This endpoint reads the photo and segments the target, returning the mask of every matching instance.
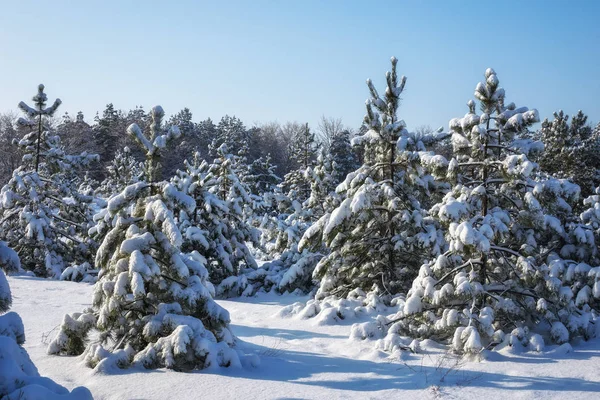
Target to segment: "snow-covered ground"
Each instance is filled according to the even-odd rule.
[[[96,399],[226,399],[233,398],[256,399],[320,399],[421,398],[512,399],[549,398],[590,399],[600,394],[600,338],[575,345],[573,351],[565,353],[563,348],[544,353],[504,354],[492,353],[487,361],[475,362],[461,360],[439,351],[416,355],[404,354],[402,359],[390,360],[387,354],[373,350],[373,343],[348,340],[351,325],[318,326],[317,321],[278,317],[278,312],[283,306],[307,299],[293,296],[262,295],[256,298],[219,301],[231,314],[233,331],[240,340],[239,346],[245,353],[260,355],[261,365],[250,369],[223,368],[209,372],[181,373],[166,370],[144,371],[130,369],[116,375],[95,374],[77,358],[50,356],[46,354],[46,344],[66,313],[80,311],[91,302],[92,285],[86,284],[12,276],[9,280],[14,297],[12,310],[18,312],[24,321],[27,339],[25,346],[41,374],[70,389],[83,385],[89,388]]]

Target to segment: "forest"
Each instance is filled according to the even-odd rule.
[[[109,104],[89,124],[83,114],[61,114],[60,88],[38,86],[34,98],[17,103],[22,115],[7,113],[0,116],[0,313],[0,370],[7,379],[0,382],[0,398],[51,398],[51,393],[89,399],[93,394],[81,386],[70,391],[40,376],[23,348],[25,328],[18,314],[11,311],[10,277],[33,277],[93,286],[89,308],[62,299],[71,309],[47,343],[48,356],[76,356],[92,370],[110,375],[124,369],[192,371],[218,367],[259,368],[259,355],[240,350],[229,312],[220,300],[268,295],[304,298],[281,309],[281,317],[313,319],[322,324],[352,323],[350,337],[391,355],[420,353],[432,341],[454,354],[474,361],[501,350],[540,352],[598,336],[600,298],[600,124],[593,124],[582,111],[570,116],[558,109],[551,116],[540,116],[536,109],[515,104],[491,67],[473,78],[474,92],[464,93],[465,113],[437,130],[424,126],[410,128],[403,118],[402,103],[412,101],[403,92],[411,80],[397,72],[397,59],[392,56],[383,88],[367,80],[365,117],[361,127],[346,127],[340,119],[322,116],[318,126],[295,122],[248,125],[235,116],[195,121],[191,109],[165,111],[160,105],[123,111]]]

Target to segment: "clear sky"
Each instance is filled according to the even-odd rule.
[[[0,10],[0,111],[14,110],[18,101],[31,99],[38,83],[44,83],[51,101],[58,96],[64,101],[60,113],[82,110],[88,121],[109,102],[122,109],[161,104],[169,115],[189,106],[196,121],[210,117],[217,121],[223,114],[237,115],[249,126],[255,122],[296,120],[316,126],[321,115],[342,118],[345,124],[356,129],[361,123],[368,91],[364,81],[371,77],[382,92],[390,55],[399,58],[398,72],[408,78],[400,115],[411,128],[424,124],[447,127],[448,119],[463,115],[474,88],[487,67],[493,67],[507,93],[507,101],[539,110],[542,118],[561,108],[571,115],[581,108],[593,121],[600,122],[600,1],[364,1],[191,1],[3,1]]]

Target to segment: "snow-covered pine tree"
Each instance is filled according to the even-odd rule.
[[[112,197],[120,194],[128,186],[138,182],[143,179],[144,169],[143,163],[136,160],[129,147],[125,146],[122,150],[117,150],[115,157],[106,168],[106,177],[102,182],[96,191],[97,194],[107,200]],[[98,243],[102,243],[105,236],[112,228],[106,204],[103,204],[100,211],[92,216],[93,224],[88,231],[88,236]]]
[[[4,271],[15,271],[20,269],[20,263],[18,255],[3,242],[0,242],[0,377],[0,399],[76,399],[81,400],[92,399],[92,395],[86,388],[80,387],[76,388],[71,392],[47,378],[40,377],[37,369],[22,346],[25,341],[25,335],[23,323],[19,315],[14,312],[8,312],[12,302],[11,292]]]
[[[336,186],[341,182],[336,182],[335,175],[340,172],[335,170],[335,163],[331,154],[321,150],[314,167],[307,170],[306,178],[310,184],[310,196],[302,206],[309,211],[311,221],[315,221],[324,215],[333,211],[333,209],[339,205],[339,197],[335,192]]]
[[[88,168],[91,163],[98,160],[98,156],[85,153],[78,155],[66,155],[59,136],[49,131],[43,119],[53,115],[61,102],[57,99],[52,106],[46,107],[47,98],[43,85],[39,85],[38,92],[33,98],[35,109],[22,102],[18,105],[30,119],[20,118],[19,123],[24,126],[31,127],[32,131],[15,144],[23,153],[22,165],[15,170],[11,179],[1,190],[0,197],[3,210],[0,226],[0,237],[19,253],[23,268],[32,271],[40,276],[59,277],[66,266],[71,263],[79,264],[90,260],[92,244],[85,235],[88,225],[88,208],[93,198],[77,192],[78,173],[84,168]]]
[[[248,247],[248,243],[259,244],[258,231],[246,223],[243,206],[251,201],[246,188],[239,179],[234,168],[235,157],[227,152],[226,148],[223,144],[217,151],[219,157],[210,164],[202,160],[200,154],[196,153],[192,162],[185,162],[185,171],[179,171],[173,182],[178,189],[193,198],[196,206],[192,214],[188,213],[179,229],[185,233],[183,247],[188,252],[196,251],[206,259],[211,281],[217,286],[217,295],[222,296],[240,295],[246,287],[237,282],[240,275],[247,269],[257,269],[257,264]]]
[[[584,205],[588,207],[581,215],[581,219],[583,223],[588,224],[600,240],[600,186],[595,191],[595,193],[584,200]],[[599,239],[598,243],[600,243]]]
[[[386,74],[387,82],[385,97],[381,98],[370,80],[366,81],[372,96],[367,102],[365,122],[369,129],[365,134],[354,139],[354,144],[364,147],[365,163],[359,169],[349,174],[336,190],[343,200],[337,208],[323,216],[306,231],[299,246],[300,251],[325,244],[331,253],[321,259],[314,272],[314,277],[322,281],[316,298],[332,295],[343,297],[356,288],[368,291],[375,289],[381,293],[396,294],[407,287],[411,279],[416,275],[420,262],[430,251],[439,252],[438,236],[434,225],[427,220],[421,202],[433,194],[437,188],[426,166],[436,169],[447,165],[447,161],[442,157],[426,152],[423,141],[406,130],[404,121],[398,119],[397,112],[406,80],[405,76],[399,79],[396,73],[397,58],[392,58],[392,71]],[[428,166],[420,161],[426,159]]]
[[[298,249],[302,237],[309,228],[320,218],[332,212],[340,204],[340,198],[335,192],[334,163],[330,154],[322,150],[318,156],[315,165],[306,169],[304,175],[304,179],[310,186],[310,196],[300,205],[292,200],[291,214],[283,219],[279,216],[276,220],[277,224],[273,226],[278,232],[274,243],[271,247],[271,251],[275,250],[279,251],[278,261],[284,268],[280,270],[281,275],[277,280],[277,288],[280,292],[298,289],[304,292],[309,292],[315,288],[315,282],[313,278],[313,272],[317,264],[328,251],[323,244],[316,244],[310,248]],[[291,200],[293,192],[287,195],[287,203]]]
[[[272,163],[270,154],[255,160],[248,166],[248,171],[245,177],[241,180],[247,185],[250,195],[253,200],[252,211],[252,215],[248,218],[248,222],[253,226],[258,226],[260,222],[265,214],[271,214],[276,206],[273,201],[273,194],[277,186],[282,180],[276,173],[277,166]]]
[[[315,139],[315,135],[310,129],[307,122],[304,128],[298,131],[294,137],[289,150],[289,156],[295,169],[284,176],[284,181],[282,182],[283,190],[292,201],[296,201],[302,204],[310,195],[310,184],[305,178],[308,169],[313,166],[317,153],[319,147]]]
[[[349,130],[343,130],[331,138],[331,143],[329,147],[329,151],[332,165],[332,178],[335,186],[344,181],[347,175],[360,167],[356,154],[351,145],[350,134]]]
[[[296,185],[291,185],[288,195],[282,193],[285,187],[283,183],[266,196],[266,202],[272,206],[267,208],[270,212],[264,215],[260,225],[262,232],[261,242],[263,247],[274,260],[268,264],[264,264],[259,273],[263,274],[262,280],[264,289],[269,290],[274,287],[278,292],[291,291],[298,289],[303,292],[310,292],[315,287],[312,274],[316,265],[326,252],[324,246],[316,246],[310,249],[298,250],[298,244],[302,236],[316,220],[326,213],[331,212],[339,202],[332,175],[333,171],[333,165],[330,154],[321,151],[314,166],[304,170],[301,168],[287,175],[288,180],[291,176],[302,176],[302,185],[308,186],[309,190],[307,199],[302,203],[295,199],[303,189]]]
[[[107,177],[102,182],[97,192],[107,198],[119,193],[126,187],[134,183],[138,182],[143,172],[143,166],[132,155],[129,147],[124,147],[123,150],[117,150],[114,158],[106,168],[107,172]]]
[[[163,110],[159,105],[151,110],[150,135],[146,136],[137,125],[133,124],[127,130],[146,153],[145,179],[127,187],[118,195],[109,199],[106,220],[111,226],[96,256],[96,266],[101,269],[95,289],[92,308],[83,312],[65,316],[61,329],[48,348],[49,354],[83,354],[87,365],[106,371],[114,367],[124,368],[132,364],[153,368],[164,367],[179,370],[201,369],[211,366],[228,366],[241,364],[234,348],[234,338],[229,329],[229,313],[212,299],[213,288],[209,281],[204,258],[196,252],[186,254],[181,252],[183,240],[173,213],[175,209],[184,210],[186,215],[193,215],[196,204],[193,199],[160,178],[160,160],[171,142],[181,135],[176,126],[166,130],[162,128]],[[98,341],[89,344],[86,339],[91,330],[98,331]]]
[[[261,268],[248,276],[256,288],[266,291],[275,290],[280,293],[297,290],[307,293],[313,289],[312,270],[323,254],[313,251],[298,251],[298,244],[303,234],[310,226],[313,220],[311,211],[296,201],[291,201],[289,197],[281,192],[281,187],[277,187],[267,200],[274,204],[274,215],[265,214],[260,225],[261,233],[261,247],[273,261],[263,264]]]
[[[104,163],[113,158],[119,146],[119,136],[120,130],[124,128],[124,116],[122,111],[116,109],[112,103],[108,103],[101,116],[97,113],[94,119],[93,132],[94,145]],[[104,171],[100,169],[97,173],[97,179],[105,179]]]
[[[277,166],[273,164],[270,154],[268,154],[255,160],[249,165],[248,173],[244,180],[244,181],[248,186],[251,194],[262,197],[264,194],[273,192],[275,187],[283,180],[276,174]]]
[[[228,178],[222,181],[227,185],[238,182],[231,186],[236,186],[237,194],[230,198],[241,202],[242,213],[244,220],[249,222],[255,218],[255,211],[257,211],[262,201],[259,197],[253,195],[250,189],[249,183],[251,179],[251,166],[248,162],[249,148],[245,143],[239,149],[236,154],[231,154],[226,145],[222,145],[216,150],[217,159],[222,160],[226,158],[230,159],[229,167],[231,174],[231,179]],[[214,160],[213,165],[222,163]]]
[[[96,191],[100,185],[100,184],[97,180],[93,178],[89,171],[86,171],[84,174],[83,179],[77,179],[78,185],[78,192],[84,195],[89,196],[93,196]]]
[[[230,154],[236,154],[244,147],[249,146],[251,138],[250,137],[251,131],[247,130],[242,121],[238,117],[226,115],[220,121],[216,127],[215,138],[215,143],[212,147],[213,151],[215,151],[210,154],[215,157],[219,156],[217,151],[221,145],[225,145]]]
[[[295,169],[285,175],[284,179],[271,193],[267,193],[265,197],[265,213],[262,218],[260,225],[262,231],[261,240],[262,247],[274,260],[271,264],[264,264],[260,272],[265,275],[258,278],[263,280],[263,289],[268,290],[274,287],[281,292],[299,289],[303,291],[310,291],[313,287],[311,274],[305,271],[311,271],[322,255],[309,251],[299,252],[297,246],[301,237],[315,219],[312,211],[308,206],[308,201],[311,196],[312,182],[318,178],[313,169],[318,147],[315,137],[306,123],[302,128],[297,130],[293,137],[289,150],[289,156]],[[315,192],[314,200],[322,197]],[[319,174],[325,171],[322,167]],[[322,189],[322,185],[318,185],[318,189]],[[319,208],[323,208],[322,203]]]
[[[595,193],[583,200],[583,211],[576,220],[572,218],[565,223],[566,233],[563,245],[560,251],[560,256],[564,259],[569,259],[584,263],[591,265],[600,265],[600,249],[597,244],[600,244],[600,188],[596,188]]]
[[[600,124],[594,129],[587,123],[587,116],[580,111],[569,121],[569,117],[562,110],[554,113],[554,121],[543,120],[541,129],[535,134],[544,144],[544,150],[538,162],[542,170],[558,178],[565,178],[571,180],[580,186],[582,192],[582,196],[586,197],[592,195],[595,189],[600,183],[600,159],[598,155],[600,151]]]
[[[186,107],[176,114],[171,116],[167,121],[166,126],[178,126],[182,134],[183,139],[177,145],[174,149],[167,154],[165,162],[165,171],[168,176],[174,176],[177,170],[183,168],[183,161],[196,151],[202,143],[197,126],[192,120],[193,116],[189,108]]]
[[[597,272],[588,266],[559,258],[554,249],[564,231],[561,220],[547,211],[568,207],[564,199],[579,192],[576,185],[560,181],[536,182],[531,178],[536,167],[512,140],[539,120],[537,111],[505,104],[505,94],[493,69],[485,71],[485,81],[476,85],[475,96],[479,101],[482,114],[476,114],[476,102],[468,101],[469,112],[462,118],[450,120],[454,157],[449,165],[448,176],[455,181],[455,187],[429,212],[441,224],[449,245],[447,251],[422,266],[399,313],[385,324],[389,328],[386,347],[391,349],[402,341],[399,335],[450,342],[456,352],[478,353],[483,349],[498,346],[525,346],[539,350],[546,339],[560,344],[579,334],[587,335],[597,301],[592,295],[590,284],[596,289]]]

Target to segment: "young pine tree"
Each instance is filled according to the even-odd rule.
[[[421,157],[426,158],[433,167],[442,168],[448,163],[443,157],[435,157],[425,151],[424,143],[406,130],[404,121],[398,118],[397,112],[406,80],[405,76],[399,79],[396,73],[397,58],[392,58],[392,71],[386,74],[387,82],[385,97],[381,98],[370,80],[366,81],[372,96],[367,102],[365,122],[369,129],[365,134],[354,139],[354,144],[364,147],[365,162],[359,169],[349,174],[336,190],[343,200],[334,210],[324,215],[306,231],[299,246],[300,251],[325,243],[330,253],[321,259],[314,272],[314,277],[322,281],[316,298],[332,295],[344,297],[354,289],[371,290],[375,289],[381,293],[395,294],[401,291],[416,274],[420,261],[430,250],[439,251],[438,238],[434,227],[427,219],[421,202],[438,190],[427,170],[421,163]]]
[[[88,366],[103,370],[115,367],[124,368],[132,364],[141,365],[147,368],[169,368],[177,370],[201,369],[213,365],[239,365],[238,355],[233,348],[234,338],[229,329],[229,313],[214,301],[204,258],[196,252],[187,255],[181,251],[183,240],[172,210],[181,209],[188,215],[193,215],[196,205],[193,199],[161,179],[160,160],[172,142],[181,135],[176,126],[166,130],[162,128],[163,109],[157,105],[151,112],[150,134],[146,136],[136,124],[129,126],[128,132],[146,153],[145,179],[131,185],[108,201],[106,221],[112,228],[106,235],[96,256],[96,266],[100,268],[99,280],[95,287],[92,307],[83,312],[65,316],[61,329],[48,348],[48,353],[75,355],[83,353]],[[98,331],[98,341],[87,343],[90,330]]]
[[[270,154],[268,154],[255,160],[249,165],[248,173],[244,180],[244,181],[248,186],[251,194],[258,196],[263,196],[264,194],[273,192],[275,187],[281,182],[281,178],[276,173],[277,166],[273,164]]]
[[[192,198],[196,206],[192,213],[184,211],[185,217],[180,218],[183,222],[180,228],[184,234],[184,249],[190,252],[194,251],[202,255],[206,260],[211,282],[217,285],[217,294],[221,296],[238,295],[245,289],[235,285],[240,275],[247,269],[256,269],[257,265],[248,247],[248,243],[258,243],[258,232],[245,222],[243,206],[249,201],[247,190],[238,177],[233,167],[235,157],[227,153],[225,146],[221,146],[218,150],[219,157],[210,164],[200,159],[200,154],[196,153],[192,163],[186,161],[184,171],[179,171],[173,182],[178,189]]]
[[[134,158],[129,148],[126,147],[122,150],[117,150],[114,158],[106,168],[106,177],[102,182],[98,190],[98,193],[108,198],[113,195],[121,192],[126,187],[138,181],[143,172],[142,164]]]
[[[91,256],[93,244],[87,239],[88,217],[88,209],[93,198],[78,192],[78,173],[98,159],[97,155],[83,153],[79,155],[70,155],[66,154],[58,136],[46,126],[44,119],[53,115],[61,102],[57,99],[52,106],[46,107],[47,98],[43,85],[39,85],[37,95],[33,97],[35,108],[30,107],[23,102],[19,103],[19,107],[30,119],[20,118],[19,123],[33,130],[15,144],[23,153],[22,165],[15,170],[11,179],[1,190],[0,197],[3,210],[0,226],[0,237],[19,253],[22,267],[40,276],[59,277],[68,264],[88,261]]]
[[[350,134],[349,130],[343,130],[331,138],[331,141],[329,151],[331,159],[332,177],[335,186],[344,181],[347,175],[360,167],[356,154],[351,145]]]
[[[600,183],[600,159],[598,155],[600,151],[600,125],[594,129],[587,123],[587,116],[580,111],[569,121],[569,116],[560,111],[554,113],[554,121],[544,120],[541,128],[536,135],[544,144],[544,150],[538,161],[541,169],[555,177],[569,179],[579,185],[584,197],[592,195],[595,189]]]
[[[335,207],[338,197],[333,191],[332,164],[329,156],[322,151],[315,165],[304,170],[300,169],[286,175],[289,183],[291,175],[301,177],[301,185],[291,185],[287,194],[283,192],[285,188],[285,182],[276,187],[272,193],[268,193],[265,198],[269,212],[264,214],[260,226],[262,233],[261,240],[262,246],[274,260],[270,263],[263,265],[262,272],[266,275],[261,277],[264,289],[269,290],[273,288],[280,292],[291,291],[298,289],[303,292],[310,292],[315,286],[312,276],[312,272],[324,253],[324,246],[316,246],[310,249],[299,250],[298,245],[303,235],[317,219],[325,213],[329,212]],[[303,191],[305,186],[308,188],[308,195],[304,202],[296,200]]]
[[[513,141],[539,120],[537,111],[505,104],[505,94],[493,69],[485,71],[485,81],[476,86],[475,92],[482,114],[477,114],[475,101],[468,101],[469,112],[462,118],[450,120],[454,156],[448,168],[449,178],[455,182],[453,189],[429,212],[441,226],[448,243],[446,251],[423,265],[409,292],[403,308],[395,318],[388,322],[390,348],[401,335],[451,342],[454,351],[472,353],[497,346],[528,346],[533,349],[540,349],[546,340],[561,344],[578,334],[587,335],[595,302],[587,281],[597,279],[588,273],[591,269],[560,257],[553,251],[560,243],[564,230],[561,220],[553,211],[564,208],[569,197],[578,193],[576,185],[557,181],[537,182],[532,179],[536,167]]]
[[[303,128],[297,131],[290,146],[289,155],[291,162],[295,169],[285,175],[282,184],[284,191],[291,200],[299,202],[301,205],[310,195],[310,184],[305,178],[308,169],[313,166],[319,146],[316,142],[315,135],[310,129],[307,123]]]
[[[215,144],[212,149],[215,151],[219,149],[221,145],[225,145],[230,154],[236,154],[244,147],[249,146],[251,139],[251,131],[246,129],[243,123],[238,117],[226,115],[220,121],[216,127],[215,136]],[[210,152],[212,156],[218,157],[218,152]]]

